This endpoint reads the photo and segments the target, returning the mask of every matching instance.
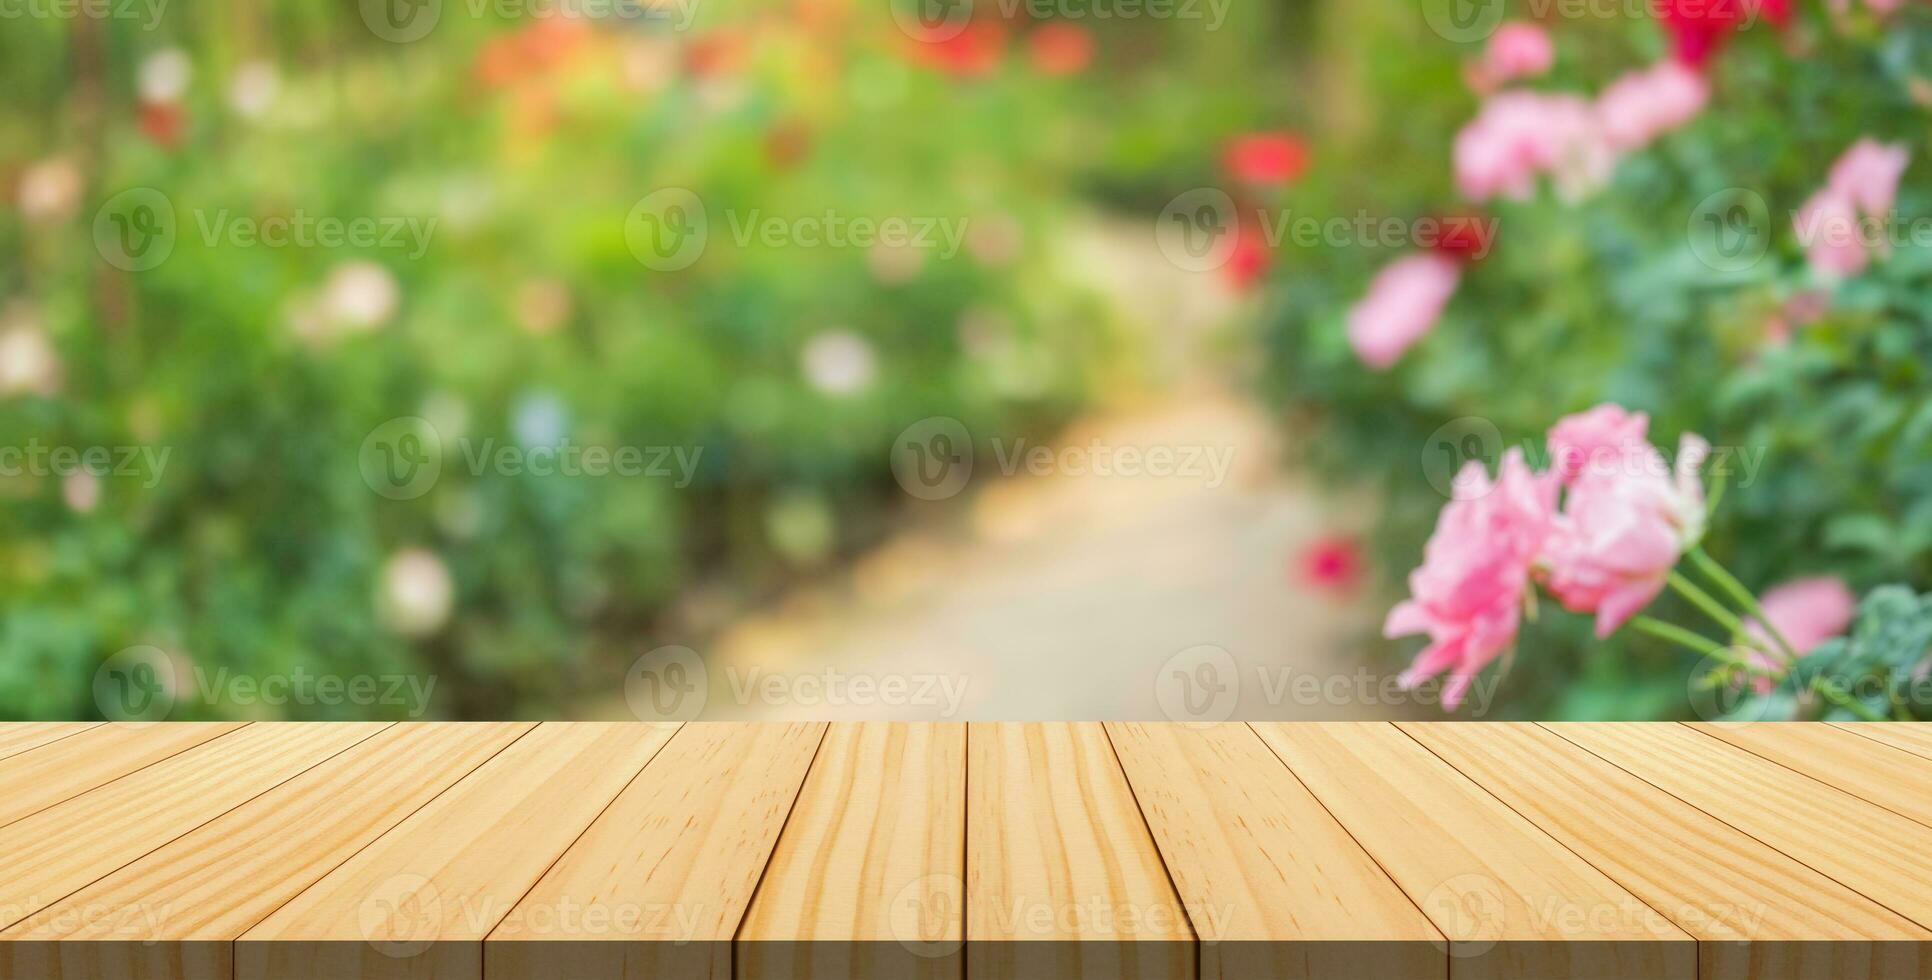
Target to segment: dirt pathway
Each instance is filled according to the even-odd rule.
[[[850,567],[724,629],[705,652],[709,718],[1069,719],[1372,718],[1389,714],[1351,648],[1373,627],[1377,612],[1345,594],[1312,588],[1298,577],[1297,557],[1307,545],[1367,516],[1344,514],[1281,470],[1277,427],[1217,365],[1210,342],[1239,310],[1215,277],[1186,274],[1162,260],[1144,227],[1103,227],[1071,244],[1073,259],[1145,334],[1163,373],[1147,391],[1074,424],[1055,444],[1057,463],[980,481],[937,526],[913,526]],[[1135,476],[1096,472],[1103,457],[1124,462],[1130,446],[1143,462]],[[1152,462],[1157,452],[1171,453],[1172,465],[1157,475]]]

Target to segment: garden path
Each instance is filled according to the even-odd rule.
[[[815,581],[722,629],[704,651],[711,685],[705,718],[928,719],[1157,719],[1197,710],[1251,719],[1353,719],[1390,717],[1378,676],[1352,651],[1375,626],[1378,613],[1363,598],[1309,585],[1298,573],[1298,557],[1308,544],[1369,519],[1365,509],[1325,498],[1281,464],[1281,429],[1234,376],[1226,329],[1243,307],[1218,276],[1185,273],[1164,260],[1144,226],[1096,225],[1067,245],[1067,258],[1117,303],[1122,319],[1144,335],[1156,377],[1067,428],[1057,446],[1197,450],[1203,463],[1188,475],[1124,477],[1066,471],[1001,475],[944,506],[924,505],[915,523],[841,572]],[[841,687],[855,678],[901,678],[908,686],[894,696]],[[1292,686],[1312,673],[1331,686],[1320,696]],[[1177,694],[1184,673],[1208,685]],[[1195,698],[1194,708],[1174,708],[1175,697]]]

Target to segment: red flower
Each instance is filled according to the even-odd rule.
[[[1028,37],[1028,53],[1033,66],[1043,74],[1061,76],[1075,74],[1085,69],[1094,57],[1095,45],[1089,32],[1077,25],[1057,20],[1038,27]]]
[[[1254,288],[1268,268],[1270,257],[1266,241],[1259,229],[1244,222],[1238,226],[1233,247],[1226,262],[1222,267],[1222,271],[1228,282],[1237,289],[1244,291]]]
[[[689,74],[697,78],[720,77],[735,74],[744,63],[747,53],[747,44],[742,36],[727,30],[718,30],[706,35],[695,37],[686,44],[684,55],[685,67]]]
[[[1759,16],[1780,27],[1788,23],[1791,13],[1789,0],[1659,0],[1659,17],[1672,39],[1673,52],[1681,63],[1701,68],[1734,31],[1749,24]]]
[[[913,40],[910,52],[913,61],[958,77],[979,77],[989,74],[997,67],[1004,52],[1005,30],[1001,24],[993,21],[977,21],[969,24],[958,33],[938,40]]]
[[[1434,250],[1465,262],[1480,260],[1488,255],[1493,243],[1491,229],[1480,215],[1470,214],[1445,215],[1438,219],[1440,232],[1433,246]]]
[[[764,139],[764,148],[767,160],[776,168],[782,170],[792,169],[808,156],[812,146],[811,131],[807,125],[798,121],[786,121],[775,124],[767,130]]]
[[[1319,588],[1340,591],[1350,590],[1357,584],[1361,570],[1360,546],[1352,536],[1336,535],[1315,541],[1304,548],[1298,557],[1300,576],[1303,581]]]
[[[1296,134],[1285,132],[1271,132],[1245,135],[1229,141],[1224,150],[1223,165],[1228,174],[1236,180],[1257,184],[1284,183],[1297,179],[1306,169],[1308,154],[1306,146]]]
[[[137,127],[142,134],[161,147],[172,150],[179,146],[185,126],[185,113],[179,105],[171,103],[142,103],[139,108],[137,118]]]

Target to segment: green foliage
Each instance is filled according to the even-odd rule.
[[[1558,417],[1608,400],[1651,413],[1653,442],[1668,446],[1691,430],[1730,450],[1727,494],[1708,539],[1735,572],[1760,589],[1797,574],[1840,573],[1855,585],[1932,579],[1932,248],[1907,243],[1836,289],[1814,281],[1792,230],[1791,214],[1822,184],[1832,160],[1861,136],[1905,143],[1914,155],[1897,200],[1900,228],[1923,227],[1932,210],[1926,177],[1926,52],[1932,49],[1932,12],[1910,7],[1883,28],[1860,14],[1837,20],[1810,4],[1783,35],[1765,25],[1734,39],[1712,65],[1712,104],[1694,123],[1621,160],[1608,187],[1572,203],[1545,192],[1532,201],[1491,203],[1499,234],[1492,255],[1470,266],[1442,321],[1387,373],[1361,366],[1344,340],[1344,316],[1376,270],[1401,253],[1379,248],[1309,249],[1283,255],[1268,314],[1269,378],[1280,403],[1315,426],[1303,457],[1338,482],[1379,492],[1384,514],[1370,544],[1391,589],[1417,560],[1444,497],[1424,476],[1444,425],[1472,417],[1493,424],[1503,440],[1479,453],[1492,468],[1505,445],[1539,451],[1542,435]],[[1351,172],[1307,187],[1297,207],[1403,218],[1455,210],[1448,145],[1478,101],[1453,80],[1476,46],[1420,44],[1398,71],[1361,72],[1372,130],[1350,132],[1351,144],[1381,147],[1380,156],[1334,161]],[[1617,712],[1627,717],[1683,713],[1688,660],[1644,638],[1621,635],[1600,646],[1556,615],[1526,630],[1500,713],[1541,717]],[[1550,22],[1560,55],[1555,72],[1532,88],[1596,94],[1616,75],[1658,58],[1662,38],[1652,22]],[[1701,202],[1741,187],[1768,202],[1770,247],[1764,258],[1733,271],[1700,260],[1691,227]],[[1824,313],[1779,343],[1767,326],[1794,302],[1822,289]],[[1366,34],[1351,58],[1375,65],[1391,34]]]
[[[93,715],[88,683],[102,659],[136,643],[167,648],[204,670],[435,674],[441,713],[468,716],[550,711],[610,684],[649,639],[705,621],[699,610],[765,593],[870,541],[907,506],[886,464],[893,436],[930,415],[960,419],[978,440],[1046,436],[1131,361],[1105,304],[1053,257],[1090,196],[1134,198],[1200,168],[1242,112],[1200,112],[1210,93],[1171,84],[1201,67],[1252,79],[1254,64],[1225,54],[1246,35],[1095,23],[1101,57],[1084,79],[1045,76],[1028,62],[1019,21],[987,74],[959,79],[920,63],[879,3],[811,22],[809,4],[708,4],[688,35],[655,23],[595,24],[561,39],[537,21],[473,15],[489,6],[450,4],[428,40],[396,45],[373,37],[351,4],[169,5],[162,23],[11,20],[0,46],[12,99],[0,115],[0,176],[56,160],[79,175],[79,201],[50,219],[0,206],[0,307],[48,338],[61,367],[58,390],[0,395],[0,446],[138,447],[169,454],[157,480],[101,478],[98,503],[73,506],[61,479],[31,472],[0,479],[0,717]],[[579,446],[674,447],[699,454],[688,485],[666,478],[537,476],[469,462],[480,446],[539,448],[563,434]],[[831,211],[847,217],[935,219],[967,230],[958,254],[771,244],[739,230],[755,218],[814,219]],[[91,235],[97,208],[133,186],[164,193],[180,222],[173,254],[157,268],[130,273],[106,264]],[[710,246],[689,268],[653,271],[626,244],[625,214],[658,188],[691,188],[710,214]],[[219,223],[300,217],[435,222],[424,247],[265,247],[206,230]],[[443,439],[442,476],[423,496],[395,500],[373,491],[358,463],[365,439],[393,418],[427,418]],[[447,566],[454,600],[444,625],[423,633],[390,629],[379,615],[388,562],[419,548]],[[314,321],[338,274],[371,264],[396,287],[396,311],[373,329],[318,331]],[[143,130],[139,66],[173,47],[193,65],[174,138]],[[854,337],[873,360],[868,382],[840,392],[812,382],[800,359],[823,336]],[[247,65],[272,65],[280,87],[259,119],[233,112],[228,91]],[[1263,38],[1286,28],[1258,8],[1243,8],[1241,27]],[[548,43],[568,48],[556,56],[492,58]],[[235,710],[185,703],[176,716]],[[264,713],[328,714],[291,705]]]

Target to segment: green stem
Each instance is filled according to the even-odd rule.
[[[1702,611],[1727,629],[1742,642],[1752,641],[1752,635],[1745,630],[1742,621],[1721,603],[1681,573],[1673,570],[1668,577],[1668,584]]]
[[[1821,675],[1813,680],[1812,689],[1824,695],[1827,699],[1859,716],[1862,720],[1878,722],[1886,721],[1883,715],[1873,711],[1863,704],[1853,699],[1835,684]]]
[[[1688,554],[1694,564],[1707,576],[1713,580],[1736,602],[1751,614],[1773,640],[1787,660],[1794,663],[1799,657],[1798,653],[1765,612],[1754,594],[1726,569],[1712,558],[1700,547],[1693,547]]]
[[[1746,671],[1772,677],[1778,676],[1763,666],[1753,663],[1730,648],[1689,630],[1645,615],[1641,615],[1630,620],[1630,625],[1641,632],[1681,645],[1695,652],[1709,656]]]

